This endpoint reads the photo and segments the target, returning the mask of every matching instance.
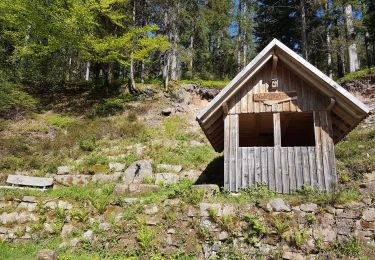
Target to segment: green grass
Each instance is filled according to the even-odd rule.
[[[198,79],[196,80],[182,80],[178,81],[178,83],[191,84],[198,84],[203,87],[216,88],[221,89],[225,87],[229,82],[229,80],[204,80]]]
[[[340,179],[343,183],[361,179],[365,173],[371,172],[375,170],[375,130],[366,128],[358,127],[353,131],[343,140],[335,147],[337,162],[338,174]]]
[[[61,128],[65,128],[72,125],[76,122],[77,122],[77,119],[73,117],[56,114],[49,114],[42,117],[45,122],[56,127]]]
[[[358,78],[367,76],[367,75],[375,73],[375,65],[374,67],[368,68],[363,69],[358,71],[346,74],[345,76],[337,80],[338,83],[342,83],[354,80]]]

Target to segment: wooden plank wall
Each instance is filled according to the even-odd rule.
[[[330,101],[330,99],[316,91],[314,87],[311,86],[291,71],[280,61],[277,67],[277,76],[279,83],[278,92],[284,92],[297,91],[297,100],[292,101],[288,101],[270,106],[260,102],[253,102],[253,94],[258,93],[270,92],[267,88],[265,83],[271,84],[271,70],[272,62],[268,63],[236,94],[234,98],[232,98],[228,104],[229,106],[229,114],[250,113],[273,112],[293,112],[325,110]]]
[[[334,151],[333,137],[330,114],[326,111],[313,111],[314,121],[316,147],[281,147],[281,143],[275,142],[275,147],[239,147],[238,122],[238,114],[229,114],[225,117],[224,122],[225,133],[224,138],[224,165],[225,169],[224,184],[225,188],[235,192],[250,185],[255,185],[263,183],[270,189],[280,193],[289,193],[297,189],[302,188],[304,184],[323,190],[332,191],[335,187],[337,181]],[[274,123],[278,125],[280,114],[275,112],[274,117]],[[274,133],[277,140],[279,135],[280,130],[278,126],[275,126]]]
[[[239,147],[238,149],[240,156],[235,163],[238,172],[230,172],[229,175],[238,176],[242,178],[233,178],[229,191],[238,191],[242,188],[253,185],[265,184],[269,189],[279,193],[287,194],[301,188],[306,184],[318,189],[330,191],[334,189],[334,182],[332,182],[335,175],[332,168],[318,172],[317,164],[322,163],[323,158],[317,156],[317,147],[282,147],[278,148],[272,147]],[[280,149],[280,158],[275,157],[275,149]],[[225,181],[225,188],[228,188],[228,183]],[[327,179],[331,181],[327,183]]]

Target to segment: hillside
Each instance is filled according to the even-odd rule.
[[[0,189],[0,259],[32,259],[41,254],[58,254],[60,259],[244,259],[263,258],[267,259],[344,258],[356,258],[371,259],[375,254],[374,242],[375,232],[375,118],[371,116],[336,147],[336,152],[340,185],[338,192],[326,194],[307,186],[293,195],[278,195],[261,186],[251,187],[234,195],[218,189],[222,186],[223,156],[215,152],[209,144],[195,119],[195,115],[218,91],[212,88],[203,88],[187,82],[177,84],[166,93],[159,87],[144,85],[138,95],[132,95],[124,91],[110,98],[94,102],[88,93],[61,95],[51,100],[41,99],[43,108],[39,112],[17,120],[4,120],[0,122],[0,183],[5,186],[8,174],[17,174],[54,178],[54,188],[46,191]],[[343,85],[374,108],[373,78],[365,77]]]

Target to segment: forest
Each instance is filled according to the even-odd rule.
[[[274,38],[278,39],[335,80],[344,74],[375,65],[375,2],[371,0],[358,1],[266,0],[85,0],[1,0],[0,5],[0,111],[1,117],[12,117],[36,105],[30,95],[50,95],[57,91],[63,92],[73,88],[99,89],[103,95],[108,95],[120,87],[126,87],[133,93],[137,92],[137,85],[145,83],[158,83],[168,89],[169,83],[181,80],[217,80],[228,81],[250,62],[252,58]]]

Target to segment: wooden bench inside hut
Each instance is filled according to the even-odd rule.
[[[327,76],[279,41],[275,39],[248,64],[196,117],[208,139],[217,152],[224,152],[224,188],[233,192],[237,191],[250,185],[257,185],[264,184],[270,189],[280,193],[289,193],[306,185],[322,190],[331,191],[335,189],[337,182],[335,161],[334,146],[363,120],[369,114],[369,108]]]

